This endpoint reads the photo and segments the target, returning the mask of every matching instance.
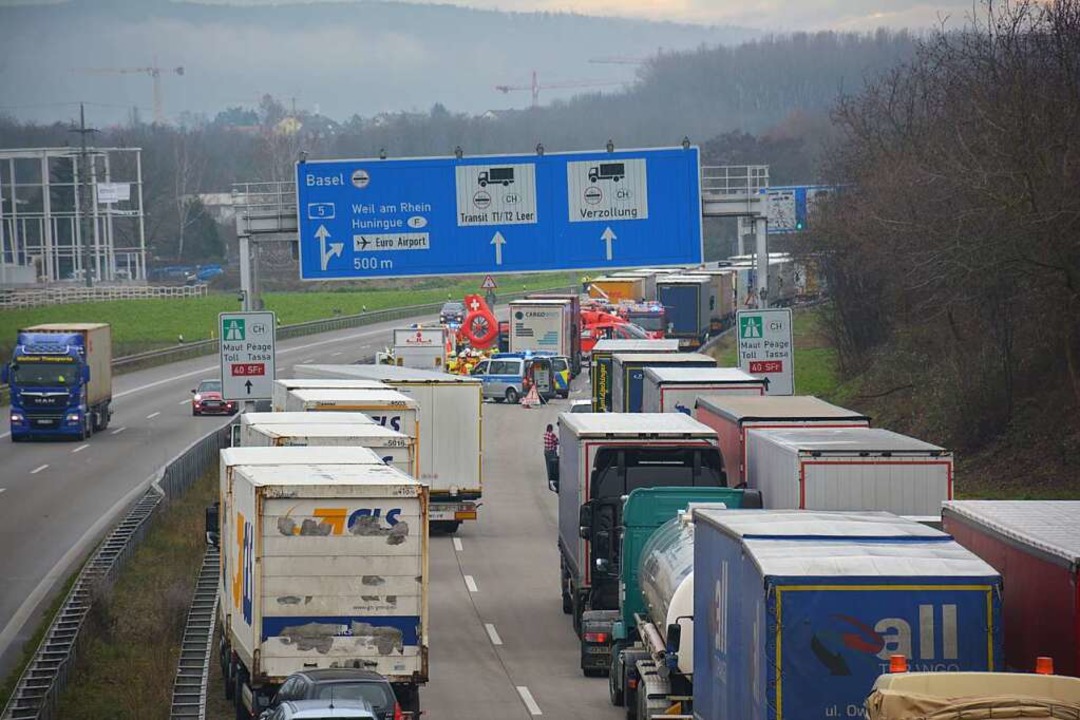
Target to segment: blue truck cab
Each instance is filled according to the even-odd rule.
[[[98,323],[41,324],[20,330],[11,360],[0,372],[1,379],[9,385],[11,439],[15,442],[34,437],[66,437],[80,440],[107,427],[111,416],[111,334],[109,325]]]

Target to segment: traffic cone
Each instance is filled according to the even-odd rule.
[[[521,406],[528,408],[538,406],[541,404],[540,398],[535,385],[532,385],[527,393],[520,402]]]

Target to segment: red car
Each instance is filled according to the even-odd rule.
[[[234,415],[238,409],[237,402],[230,400],[224,400],[222,396],[222,385],[220,380],[208,379],[200,382],[197,388],[192,390],[192,416],[212,414],[221,415]]]

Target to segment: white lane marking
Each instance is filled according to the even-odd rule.
[[[78,447],[72,450],[73,455],[74,454],[86,449],[86,448],[90,446],[88,444],[84,444],[84,445]]]
[[[160,415],[162,413],[158,412],[155,412],[145,417],[147,418],[145,419],[152,419]]]
[[[339,351],[340,352],[335,352],[331,353],[331,357],[336,357],[341,355],[344,353]]]
[[[48,464],[44,464],[30,471],[30,474],[36,474],[44,470],[50,466]]]
[[[478,588],[474,579],[471,575],[465,575],[464,580],[469,592],[476,593],[478,592]]]
[[[178,405],[185,405],[190,404],[191,400],[186,398],[178,403]]]
[[[302,359],[299,364],[309,364],[317,358],[310,357],[308,358]]]
[[[485,624],[485,629],[493,645],[498,646],[503,645],[503,641],[496,631],[494,624],[489,623]]]
[[[137,485],[98,518],[96,522],[75,542],[47,573],[22,603],[5,626],[0,631],[0,655],[5,654],[39,605],[54,586],[63,581],[77,560],[87,552],[100,536],[104,535],[106,529],[118,520],[120,512],[130,505],[137,497],[145,493],[154,477],[151,477]]]
[[[460,538],[453,538],[453,544],[455,551],[459,552],[463,552],[463,547],[462,542]]]
[[[6,491],[6,488],[0,488],[0,493],[2,493]]]
[[[533,697],[527,686],[517,686],[516,689],[523,702],[531,715],[538,716],[543,714],[540,708]]]
[[[111,432],[111,435],[117,435],[125,431],[126,429],[126,425],[125,427],[121,427]]]

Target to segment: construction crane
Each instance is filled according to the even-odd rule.
[[[161,81],[161,74],[173,73],[179,76],[184,76],[184,69],[181,65],[174,68],[159,68],[156,57],[150,67],[124,68],[83,68],[82,72],[93,74],[145,74],[151,77],[153,82],[153,110],[155,123],[163,124],[165,120],[164,109],[164,96]]]
[[[640,65],[645,63],[650,59],[643,57],[611,56],[603,57],[590,58],[587,62],[594,64],[609,64],[632,65]]]
[[[513,91],[531,91],[532,106],[536,108],[539,104],[539,94],[541,90],[557,89],[586,88],[620,85],[625,85],[627,81],[602,81],[592,80],[570,81],[555,83],[539,83],[537,75],[537,71],[533,70],[531,74],[531,85],[496,85],[495,90],[507,94]]]

